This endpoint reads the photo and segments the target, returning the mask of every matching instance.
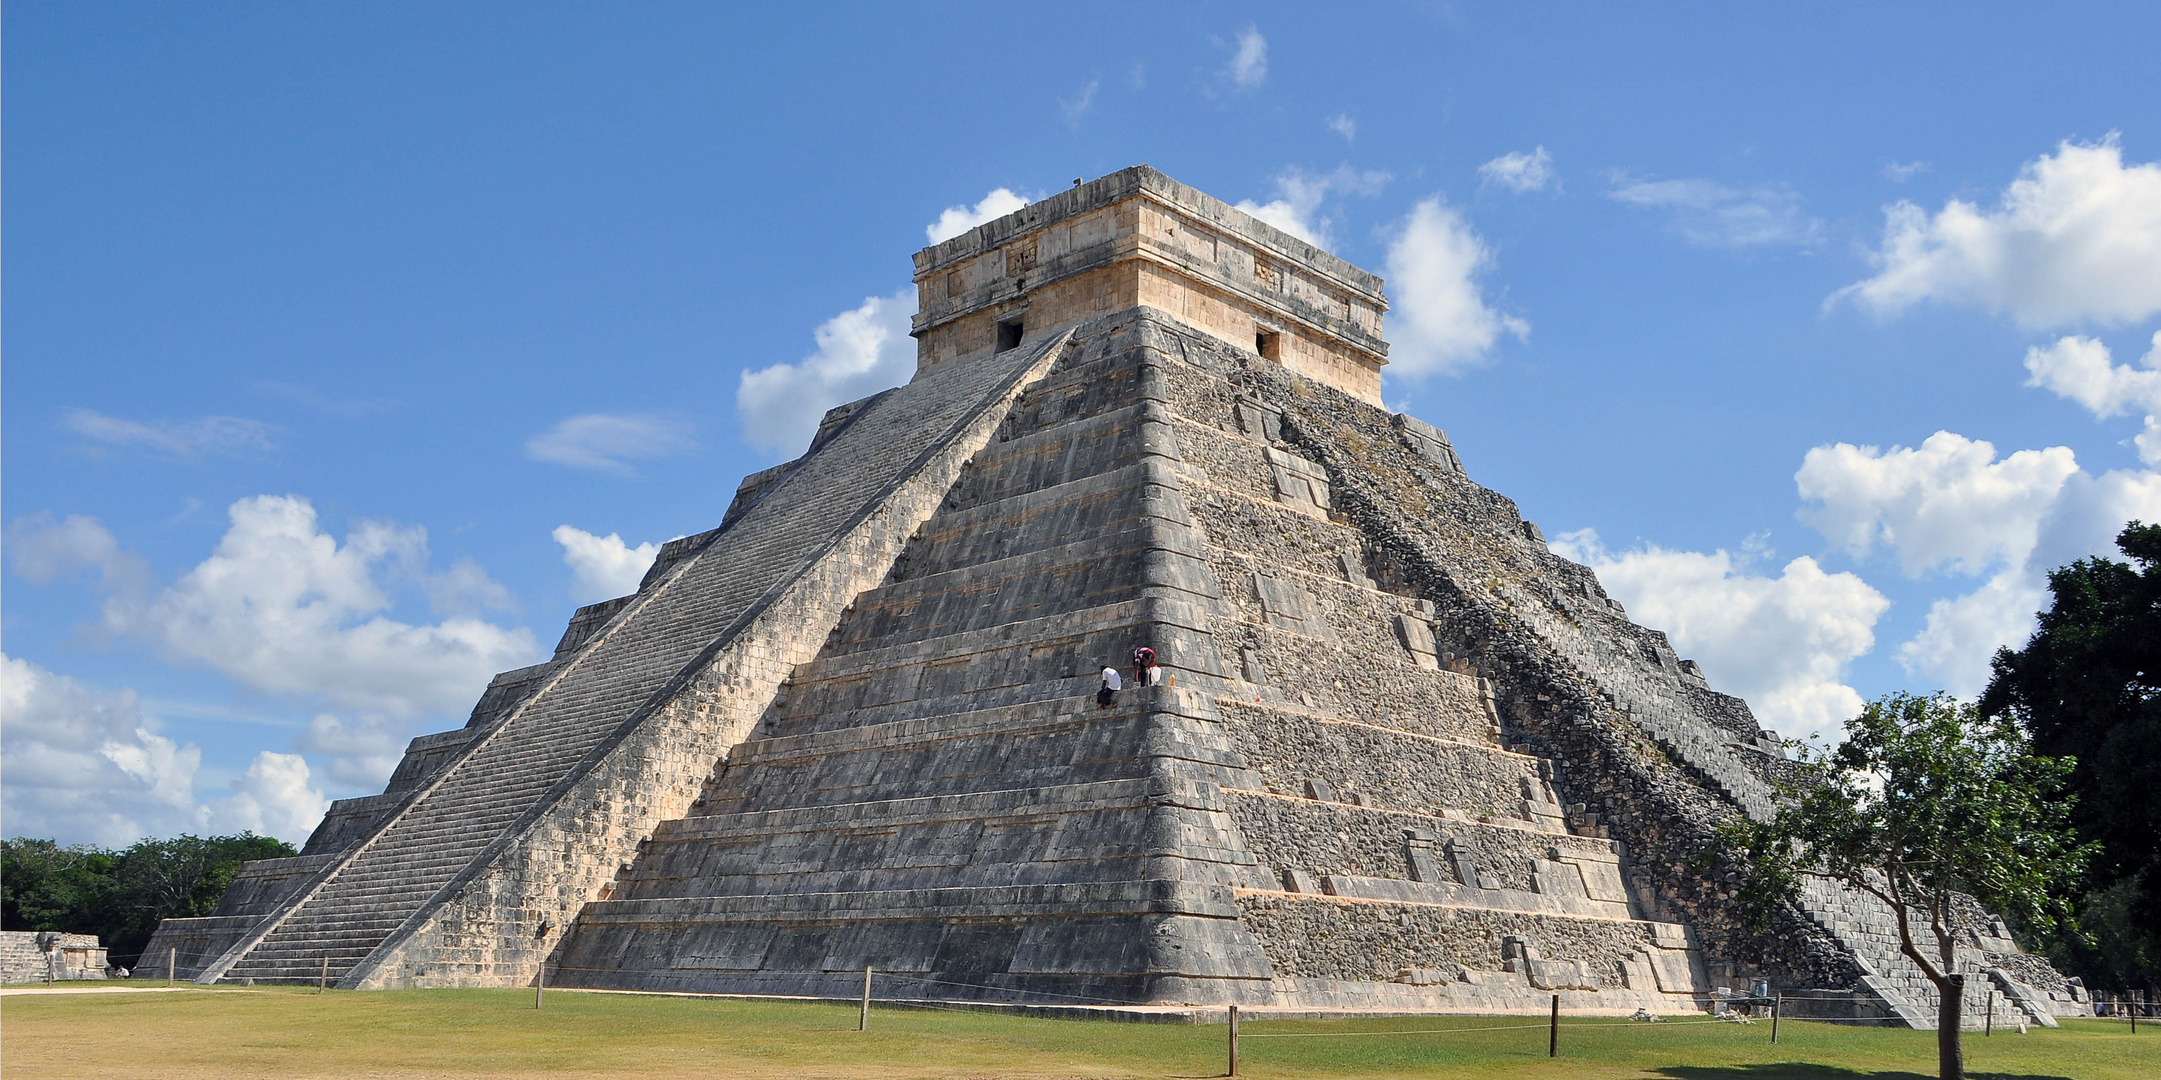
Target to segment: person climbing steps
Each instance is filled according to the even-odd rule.
[[[1107,666],[1102,669],[1100,677],[1100,687],[1096,697],[1100,708],[1108,708],[1113,704],[1116,693],[1123,688],[1121,674],[1115,667]]]

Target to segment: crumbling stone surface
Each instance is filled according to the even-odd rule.
[[[48,979],[71,981],[104,979],[108,977],[107,951],[96,936],[42,931],[0,931],[0,983],[31,983]]]
[[[1240,898],[1242,916],[1267,945],[1271,964],[1286,975],[1358,981],[1393,981],[1401,968],[1467,968],[1475,972],[1502,973],[1504,939],[1513,935],[1536,941],[1547,958],[1578,961],[1600,988],[1621,988],[1621,962],[1656,944],[1646,924],[1554,919],[1520,913],[1413,905],[1367,904],[1349,905],[1292,897],[1253,894]]]

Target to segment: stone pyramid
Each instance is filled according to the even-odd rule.
[[[497,677],[463,729],[415,739],[384,795],[338,802],[299,858],[251,864],[211,918],[167,921],[144,964],[174,956],[201,981],[334,979],[342,987],[552,985],[775,994],[854,994],[870,966],[882,995],[1032,1003],[1217,1004],[1484,1012],[1543,1009],[1556,992],[1573,1011],[1689,1010],[1749,981],[1846,991],[1838,1011],[1926,1025],[1931,991],[1889,941],[1889,911],[1826,889],[1752,933],[1722,880],[1690,858],[1730,815],[1764,812],[1787,761],[1740,700],[1714,692],[1659,633],[1634,626],[1587,569],[1556,557],[1510,501],[1474,483],[1439,429],[1380,408],[1381,280],[1144,166],[1087,183],[917,254],[919,372],[907,385],[831,411],[803,457],[746,479],[717,529],[667,544],[636,594],[579,610],[550,662]],[[1977,995],[1999,989],[2005,1021],[2080,1012],[2080,992],[1977,909],[1967,922]],[[1163,679],[1098,700],[1098,672],[1147,645],[1159,655]]]

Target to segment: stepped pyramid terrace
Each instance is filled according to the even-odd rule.
[[[416,738],[382,795],[337,802],[299,857],[250,864],[212,917],[165,922],[144,961],[210,982],[332,979],[341,988],[526,985],[851,996],[874,967],[882,995],[1034,1004],[1213,1005],[1480,1012],[1543,1010],[1672,1012],[1704,1008],[1724,986],[1840,991],[1814,1008],[1924,1027],[1934,1023],[1933,989],[1897,951],[1890,910],[1859,894],[1820,888],[1753,933],[1723,881],[1691,863],[1722,820],[1767,810],[1788,760],[1741,700],[1715,692],[1659,632],[1634,625],[1588,570],[1554,555],[1510,500],[1473,482],[1442,430],[1380,406],[1385,300],[1380,279],[1143,165],[1083,184],[916,254],[918,371],[907,385],[831,410],[804,456],[746,478],[716,528],[666,544],[635,594],[579,609],[549,662],[497,676],[462,729]],[[2086,1014],[2084,994],[1977,908],[1966,917],[1971,1022]],[[1098,700],[1099,672],[1154,648],[1163,678]]]

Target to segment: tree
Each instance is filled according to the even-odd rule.
[[[10,930],[84,932],[81,927],[101,925],[108,921],[115,904],[116,882],[113,877],[114,854],[88,845],[63,846],[50,839],[11,838],[0,842],[0,926]]]
[[[2076,757],[2067,788],[2079,798],[2071,820],[2082,838],[2098,844],[2098,854],[2089,867],[2079,914],[2080,932],[2052,936],[2050,953],[2111,983],[2118,992],[2161,983],[2161,801],[2153,794],[2161,789],[2161,526],[2133,521],[2119,533],[2116,543],[2133,564],[2102,558],[2080,560],[2050,573],[2051,607],[2039,615],[2039,628],[2023,649],[1998,651],[1991,681],[1979,704],[1984,714],[2012,717],[2028,732],[2038,752]]]
[[[2076,878],[2089,851],[2077,843],[2066,823],[2068,804],[2058,794],[2071,762],[2034,755],[2018,727],[1949,697],[1894,694],[1871,703],[1845,726],[1845,741],[1827,750],[1802,747],[1799,774],[1773,819],[1745,820],[1727,827],[1726,838],[1743,856],[1758,903],[1795,896],[1803,878],[1821,878],[1873,895],[1892,909],[1902,953],[1919,967],[1938,992],[1939,1069],[1942,1080],[1963,1080],[1961,1033],[1964,980],[1957,961],[1954,897],[1963,892],[2030,925],[2047,926],[2065,912],[2062,886]]]
[[[293,856],[297,850],[281,840],[244,833],[236,835],[142,840],[120,852],[85,846],[62,846],[51,840],[19,838],[0,841],[0,926],[10,930],[47,930],[98,935],[115,962],[134,963],[163,918],[209,915],[246,861]]]

